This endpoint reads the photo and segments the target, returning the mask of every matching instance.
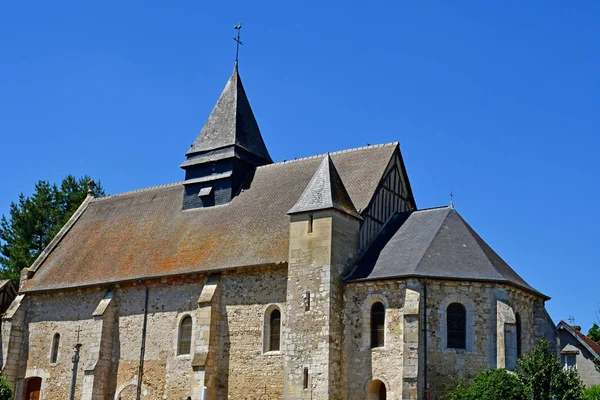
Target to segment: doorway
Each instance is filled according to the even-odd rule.
[[[379,380],[374,380],[369,383],[367,390],[367,400],[386,400],[387,396],[385,384]]]
[[[42,380],[40,377],[33,377],[26,380],[26,395],[25,400],[39,400],[40,396]]]

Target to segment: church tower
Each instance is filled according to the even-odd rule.
[[[247,97],[239,75],[237,61],[234,70],[209,117],[196,140],[186,154],[186,160],[180,165],[185,171],[183,210],[227,204],[241,189],[245,181],[250,178],[256,167],[272,163]]]
[[[284,399],[344,399],[344,374],[342,363],[343,310],[343,277],[359,249],[359,229],[362,218],[355,208],[330,156],[326,155],[296,204],[289,210],[290,220],[290,239],[286,305],[284,387]]]

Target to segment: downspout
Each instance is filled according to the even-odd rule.
[[[430,397],[428,387],[428,352],[427,339],[428,335],[427,330],[427,282],[428,284],[427,277],[424,282],[423,293],[424,316],[423,325],[423,336],[424,358],[424,385],[425,399],[429,400]]]
[[[140,358],[138,370],[136,400],[141,400],[141,393],[143,372],[145,351],[145,347],[147,327],[148,307],[149,289],[147,286],[145,289],[145,297],[144,316],[142,334],[142,338],[140,352]]]

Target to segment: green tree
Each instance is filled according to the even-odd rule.
[[[463,399],[466,400],[525,400],[528,398],[526,388],[516,375],[508,372],[504,369],[491,369],[478,374],[468,388]]]
[[[530,394],[532,400],[576,400],[580,399],[583,392],[583,385],[578,376],[576,371],[563,368],[555,354],[551,349],[549,343],[542,339],[532,351],[524,355],[518,360],[517,375],[520,380],[525,386]]]
[[[582,396],[582,400],[600,400],[600,385],[595,385],[597,386],[591,386],[585,389],[585,390]]]
[[[599,344],[600,344],[600,326],[596,323],[595,322],[588,332],[587,337]]]
[[[88,189],[89,176],[84,176],[77,180],[73,175],[69,175],[62,180],[60,187],[43,180],[39,181],[35,184],[34,193],[30,196],[26,196],[21,193],[17,201],[10,204],[8,219],[5,215],[0,220],[0,279],[10,279],[18,285],[21,269],[30,266],[41,252],[73,214],[86,197]],[[94,196],[104,196],[104,191],[99,183],[93,190]]]
[[[13,393],[11,388],[6,380],[3,376],[0,376],[0,400],[11,400],[13,396]]]

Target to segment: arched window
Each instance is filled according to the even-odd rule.
[[[461,303],[452,303],[447,308],[447,347],[457,349],[466,349],[466,308]]]
[[[183,317],[180,323],[179,331],[178,344],[178,355],[187,355],[191,353],[191,344],[192,328],[193,322],[191,316],[187,315],[188,316]]]
[[[269,342],[268,351],[280,351],[280,343],[281,321],[281,314],[279,309],[273,309],[269,317]]]
[[[515,316],[516,318],[516,337],[517,353],[517,357],[520,357],[522,353],[522,340],[521,335],[522,333],[521,318],[518,312]]]
[[[56,333],[53,338],[52,343],[50,358],[50,363],[57,363],[59,345],[60,339],[60,334]]]
[[[372,305],[371,310],[371,348],[379,347],[383,347],[385,340],[385,307],[381,302],[377,302]]]

